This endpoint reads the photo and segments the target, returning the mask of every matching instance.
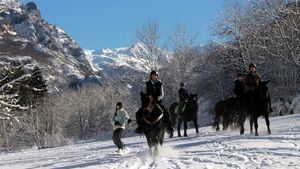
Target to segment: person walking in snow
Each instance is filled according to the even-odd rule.
[[[116,111],[112,120],[113,126],[113,140],[114,144],[118,147],[118,153],[119,153],[123,150],[125,150],[125,148],[124,144],[121,139],[125,129],[126,124],[128,125],[131,121],[127,112],[125,111],[121,102],[118,102],[116,105]]]

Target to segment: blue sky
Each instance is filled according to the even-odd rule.
[[[222,9],[224,0],[33,0],[38,6],[44,19],[50,23],[58,25],[62,28],[84,48],[89,49],[114,48],[130,46],[135,39],[136,31],[145,24],[151,21],[155,21],[159,24],[162,38],[166,38],[178,23],[185,26],[189,32],[198,34],[198,41],[203,44],[212,38],[210,29],[212,25],[216,20]],[[24,0],[24,2],[29,2],[29,0]]]

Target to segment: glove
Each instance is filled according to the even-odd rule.
[[[127,124],[131,123],[133,121],[130,119],[128,119]]]
[[[117,121],[115,121],[114,125],[116,126],[117,125],[122,125]]]

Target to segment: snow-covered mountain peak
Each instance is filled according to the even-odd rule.
[[[26,4],[18,4],[19,1],[12,0],[8,1],[0,0],[0,63],[5,65],[16,64],[33,64],[46,70],[48,82],[52,84],[67,84],[73,81],[81,80],[94,75],[94,73],[83,51],[77,42],[74,40],[61,28],[59,26],[50,24],[41,17],[40,12],[37,6],[33,1]]]
[[[134,44],[130,47],[117,48],[115,49],[106,48],[99,50],[86,50],[84,51],[93,68],[100,68],[101,70],[105,67],[124,66],[138,71],[145,72],[149,71],[150,70],[150,66],[148,65],[149,61],[151,58],[151,56],[148,51],[146,45],[140,42]],[[171,55],[169,52],[158,48],[157,50],[156,57],[158,58],[159,62],[159,63],[163,63],[164,61],[168,61]]]

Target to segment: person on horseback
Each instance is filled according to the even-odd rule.
[[[250,63],[249,66],[249,72],[246,76],[245,81],[245,86],[247,93],[248,91],[252,91],[252,92],[256,89],[258,85],[261,81],[261,77],[259,73],[257,73],[256,68],[257,68],[255,64],[254,63]]]
[[[118,102],[116,105],[116,111],[112,120],[113,128],[113,138],[112,138],[114,143],[118,148],[118,153],[125,149],[124,143],[122,142],[121,138],[125,129],[125,125],[131,123],[131,119],[129,117],[127,113],[123,108],[123,106],[121,102]]]
[[[258,86],[261,81],[261,77],[259,73],[258,74],[256,70],[257,66],[253,63],[250,63],[249,66],[249,72],[246,77],[245,80],[245,87],[247,95],[250,95],[250,97]],[[271,113],[273,110],[271,106],[271,100],[270,96],[268,96],[268,99],[270,111]]]
[[[243,96],[245,95],[245,91],[244,76],[242,73],[238,73],[240,74],[237,74],[237,77],[235,81],[235,84],[233,92],[234,92],[234,96],[236,99],[237,100],[236,111],[240,111],[241,110],[243,105],[242,106],[243,102]]]
[[[189,98],[189,94],[187,89],[186,88],[186,84],[183,82],[180,83],[180,88],[178,92],[179,92],[179,99],[181,103],[186,102],[187,102]]]
[[[242,73],[238,73],[240,74],[237,74],[237,77],[235,81],[235,86],[233,91],[235,96],[235,97],[239,97],[243,95],[245,91],[244,76]]]
[[[167,132],[169,132],[171,136],[172,135],[174,131],[170,118],[169,112],[162,104],[162,100],[164,96],[163,83],[159,80],[158,79],[159,75],[154,69],[150,74],[150,80],[146,82],[144,92],[147,94],[152,96],[153,98],[153,99],[163,111],[164,119],[166,126]],[[137,117],[137,121],[138,127],[135,131],[137,133],[143,133],[143,128],[141,124],[141,119],[138,115]]]

